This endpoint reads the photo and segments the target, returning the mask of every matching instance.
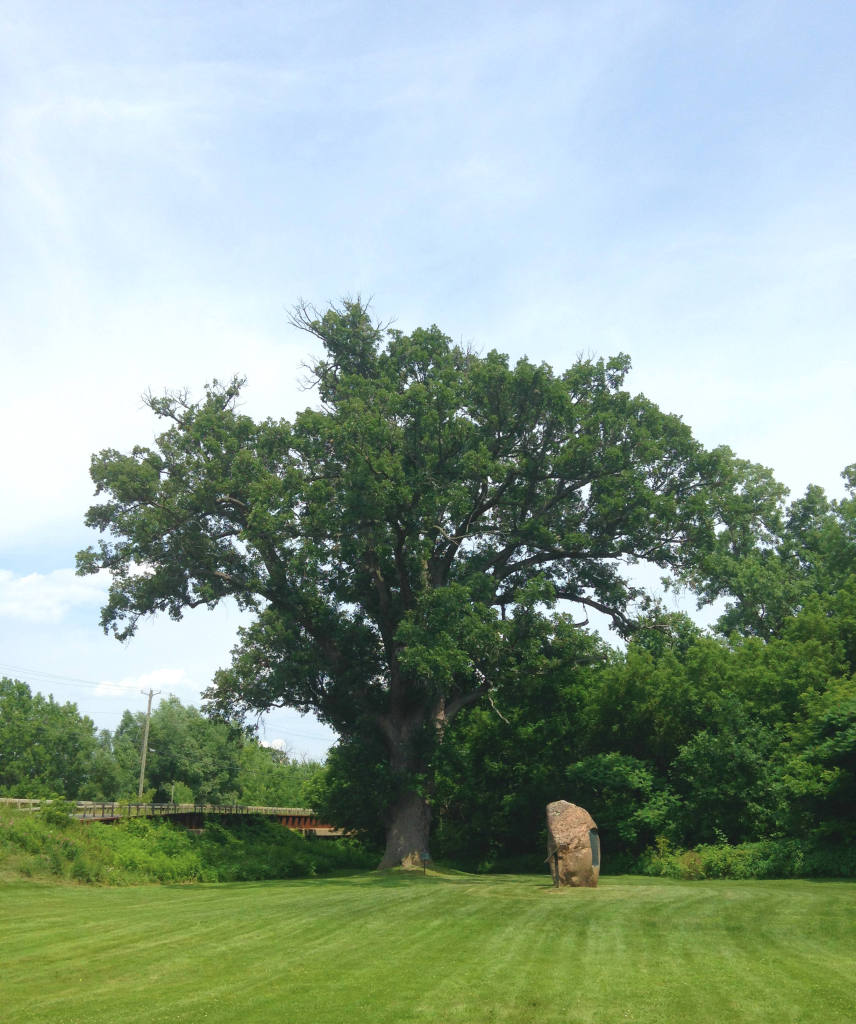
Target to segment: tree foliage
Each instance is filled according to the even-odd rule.
[[[25,797],[41,797],[60,795],[76,798],[87,780],[96,749],[95,729],[92,720],[80,714],[73,703],[58,704],[53,698],[31,693],[30,688],[22,682],[4,677],[0,681],[0,794]]]
[[[851,570],[855,536],[848,528],[849,500],[819,502],[817,489],[810,488],[814,513],[798,498],[780,518],[794,532],[788,544],[802,553],[804,589],[796,606],[771,631],[743,596],[732,610],[749,624],[739,632],[722,619],[719,636],[703,630],[686,617],[652,606],[636,623],[625,650],[616,650],[561,609],[539,599],[545,588],[537,586],[499,621],[506,657],[483,700],[461,710],[414,785],[433,802],[436,852],[464,866],[538,864],[544,803],[563,795],[593,810],[613,865],[622,853],[635,858],[648,846],[663,850],[706,844],[758,842],[755,851],[791,865],[763,871],[799,870],[799,850],[810,848],[826,874],[849,867],[845,852],[855,839],[852,810],[856,796],[856,576]],[[153,712],[147,785],[166,800],[172,792],[251,803],[312,805],[376,843],[382,841],[385,814],[399,793],[382,730],[354,728],[332,752],[324,769],[261,746],[249,733],[182,707],[173,697]],[[136,791],[143,715],[127,713],[115,733],[99,733],[73,708],[30,693],[25,684],[5,679],[0,687],[0,766],[5,792],[15,795],[117,796]],[[754,624],[762,620],[769,635],[759,636]]]
[[[240,730],[226,722],[207,718],[195,707],[183,705],[177,697],[171,695],[161,700],[151,716],[145,782],[156,801],[169,802],[174,800],[176,784],[194,800],[205,803],[224,803],[237,801],[239,792],[237,780],[241,765],[241,752],[245,742]],[[126,711],[113,737],[113,747],[117,761],[122,767],[122,795],[134,794],[137,788],[145,713]]]
[[[103,501],[90,509],[86,520],[106,537],[78,557],[81,573],[107,569],[114,578],[101,623],[124,639],[132,635],[141,616],[164,611],[176,618],[189,608],[231,598],[255,615],[210,693],[211,704],[231,715],[283,705],[314,712],[350,743],[384,743],[387,770],[387,863],[412,860],[427,846],[433,755],[453,717],[521,669],[513,636],[524,631],[532,607],[562,600],[606,614],[620,633],[632,629],[632,601],[642,596],[621,570],[638,559],[685,574],[715,547],[722,526],[750,542],[780,494],[768,472],[735,460],[727,449],[704,450],[681,420],[622,390],[629,359],[579,360],[561,375],[523,359],[513,367],[495,350],[481,356],[453,343],[435,327],[406,334],[375,325],[359,301],[319,314],[302,306],[295,321],[324,345],[310,372],[321,404],[288,420],[254,421],[237,410],[241,381],[209,388],[198,404],[181,395],[147,399],[152,411],[169,425],[153,447],[95,455],[91,473]]]
[[[136,800],[145,713],[125,711],[115,731],[101,730],[97,735],[90,719],[79,714],[74,704],[59,705],[53,698],[31,693],[26,683],[5,678],[0,681],[0,795],[16,797],[60,796],[73,800]],[[163,802],[238,803],[282,807],[310,807],[309,789],[324,767],[316,761],[292,758],[284,751],[263,746],[253,734],[238,725],[206,716],[193,706],[185,706],[171,694],[159,702],[151,717],[145,780],[147,799]]]
[[[728,606],[719,623],[719,630],[726,634],[733,631],[768,639],[779,634],[811,599],[836,594],[856,573],[856,468],[855,464],[842,471],[847,496],[839,500],[829,499],[821,487],[810,485],[804,495],[768,521],[767,529],[752,536],[733,536],[730,531],[722,531],[706,558],[686,574],[706,601],[728,596]]]
[[[312,808],[312,785],[323,770],[323,765],[317,761],[305,758],[298,759],[290,757],[286,751],[260,745],[257,741],[247,741],[241,747],[238,773],[236,783],[242,803],[266,806]]]
[[[661,615],[641,625],[626,649],[585,664],[555,647],[556,660],[534,676],[517,705],[502,718],[478,708],[465,711],[445,747],[439,773],[439,850],[469,866],[514,862],[514,858],[532,857],[533,839],[543,828],[543,806],[559,794],[592,810],[611,853],[637,856],[658,839],[679,847],[788,838],[829,843],[842,850],[854,837],[852,809],[856,795],[856,678],[850,655],[856,609],[856,578],[851,577],[832,598],[813,597],[771,638],[708,635],[678,617],[671,632]]]

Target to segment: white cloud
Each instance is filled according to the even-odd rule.
[[[109,582],[108,575],[104,572],[85,577],[77,577],[73,569],[60,569],[46,574],[34,573],[18,577],[12,571],[0,569],[0,617],[4,617],[38,623],[55,623],[60,621],[72,610],[80,606],[93,607],[103,603]]]
[[[287,752],[288,746],[285,740],[281,738],[276,738],[270,741],[262,739],[259,742],[261,746],[271,748],[283,752]]]
[[[190,677],[185,669],[165,667],[133,676],[126,677],[117,681],[105,680],[99,683],[95,690],[96,696],[120,696],[139,691],[156,690],[163,694],[173,693],[177,690],[198,692],[199,687]]]

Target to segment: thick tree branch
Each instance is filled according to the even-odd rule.
[[[447,702],[444,709],[444,718],[447,723],[451,721],[461,710],[477,702],[479,698],[489,692],[489,685],[486,681],[467,693],[456,696]]]

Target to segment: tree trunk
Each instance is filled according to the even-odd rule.
[[[417,792],[412,791],[404,794],[392,807],[386,833],[387,839],[385,852],[378,869],[400,866],[407,868],[416,868],[422,866],[429,849],[428,845],[430,831],[431,809],[426,799]]]
[[[418,707],[405,716],[400,714],[383,718],[379,722],[387,741],[392,772],[403,782],[401,794],[389,809],[386,824],[386,849],[378,869],[395,867],[418,868],[428,859],[431,819],[431,806],[427,797],[412,787],[414,778],[421,778],[421,787],[430,793],[433,787],[433,773],[425,759],[414,748],[414,739],[426,725],[432,722],[437,738],[441,737],[445,721],[444,703],[441,698],[434,707]]]

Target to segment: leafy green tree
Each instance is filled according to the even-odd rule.
[[[309,759],[292,759],[287,752],[260,745],[254,738],[245,738],[239,755],[239,769],[236,779],[239,801],[244,804],[283,807],[307,807],[312,805],[308,794],[314,781],[324,769],[323,764]]]
[[[437,805],[441,851],[463,866],[495,862],[530,851],[543,827],[543,804],[560,796],[581,804],[594,814],[609,852],[638,854],[660,834],[683,846],[726,839],[737,842],[792,832],[797,821],[790,809],[800,785],[804,790],[799,802],[805,820],[832,820],[836,806],[830,787],[846,783],[846,762],[834,773],[814,748],[817,730],[794,729],[805,717],[806,695],[823,693],[846,665],[838,633],[847,619],[841,612],[823,617],[805,610],[782,637],[765,642],[756,637],[725,639],[708,636],[681,616],[654,615],[642,621],[625,652],[600,652],[584,631],[569,628],[563,637],[554,619],[549,658],[529,662],[533,672],[514,684],[514,704],[500,703],[502,719],[488,707],[466,710],[444,746],[438,769]]]
[[[831,594],[811,597],[799,615],[788,623],[781,639],[770,646],[787,656],[778,658],[778,670],[797,680],[793,711],[786,732],[780,773],[782,788],[791,811],[785,825],[796,834],[812,831],[839,842],[852,842],[855,834],[852,809],[856,798],[856,627],[856,576],[852,575]]]
[[[777,746],[775,731],[748,717],[736,702],[722,701],[731,704],[732,722],[717,721],[708,728],[699,730],[680,748],[670,768],[670,782],[681,806],[671,827],[685,843],[690,845],[720,841],[742,842],[754,840],[775,830],[776,816],[775,781],[771,769]]]
[[[101,622],[123,639],[132,635],[141,616],[163,611],[178,619],[186,609],[231,597],[255,618],[242,632],[231,667],[218,673],[209,701],[227,715],[283,705],[314,712],[351,744],[383,750],[386,844],[382,865],[417,862],[429,839],[434,757],[452,720],[519,671],[510,635],[523,632],[531,606],[563,600],[606,614],[620,632],[631,630],[633,601],[642,595],[622,575],[623,564],[640,560],[684,572],[712,548],[722,527],[748,545],[781,495],[767,471],[736,460],[727,449],[704,450],[681,419],[622,389],[630,359],[580,360],[561,375],[523,359],[513,367],[495,350],[482,356],[456,345],[435,327],[407,334],[377,326],[359,301],[319,314],[302,306],[295,321],[322,342],[324,353],[310,368],[321,406],[287,420],[256,422],[236,409],[241,382],[211,387],[199,404],[180,394],[147,399],[152,410],[169,424],[152,448],[136,447],[128,456],[108,449],[93,458],[92,475],[103,502],[90,508],[86,522],[108,536],[78,557],[81,573],[108,570],[114,579]]]
[[[88,717],[80,715],[75,703],[60,704],[38,693],[32,694],[28,684],[4,677],[0,681],[0,794],[22,797],[42,797],[56,795],[77,799],[91,772],[96,743],[94,723]]]
[[[770,517],[766,529],[753,536],[721,531],[713,548],[684,576],[700,590],[704,601],[726,596],[730,599],[717,627],[725,636],[733,632],[769,639],[780,635],[790,620],[797,615],[811,597],[835,593],[856,575],[856,468],[855,464],[842,472],[847,494],[842,500],[830,500],[819,486],[811,485],[779,515]]]
[[[111,750],[115,767],[114,788],[110,794],[115,799],[137,800],[141,749],[145,718],[145,713],[125,710],[116,729],[111,738]]]
[[[639,850],[653,841],[656,835],[667,834],[673,829],[679,803],[675,796],[656,776],[650,765],[631,756],[612,752],[603,752],[589,755],[567,767],[565,775],[566,791],[571,792],[582,806],[597,808],[597,822],[599,830],[617,851]]]
[[[565,616],[550,616],[531,609],[526,623],[510,639],[519,659],[520,672],[505,676],[488,701],[463,711],[436,758],[436,789],[437,841],[441,855],[467,867],[531,855],[534,845],[539,852],[544,844],[534,839],[544,832],[544,807],[550,800],[577,795],[567,785],[567,768],[582,755],[581,719],[600,666],[612,656],[606,643]],[[336,764],[331,762],[331,773],[335,774]]]
[[[237,778],[240,768],[240,752],[243,742],[242,730],[227,722],[208,718],[195,707],[182,705],[178,698],[171,696],[161,701],[152,717],[150,736],[151,782],[158,787],[158,799],[172,799],[172,782],[183,782],[193,791],[196,799],[202,802],[235,802],[238,794]]]
[[[856,678],[833,680],[824,692],[807,694],[805,698],[805,714],[802,720],[794,723],[793,736],[796,749],[793,756],[786,764],[784,785],[791,801],[792,813],[791,827],[793,831],[814,831],[830,839],[852,844],[856,836],[853,809],[856,804]]]
[[[385,842],[384,820],[396,797],[395,781],[389,769],[389,754],[382,735],[376,730],[366,730],[364,734],[343,737],[328,752],[323,771],[307,787],[307,803],[323,817],[358,837],[368,848],[383,849]]]
[[[188,789],[195,801],[213,803],[236,802],[238,793],[238,782],[244,738],[241,730],[225,722],[209,719],[194,707],[183,705],[177,697],[171,695],[161,701],[151,715],[145,782],[146,788],[154,790],[154,799],[168,803],[174,799],[174,787],[179,784]],[[145,715],[141,712],[133,713],[126,711],[114,735],[114,752],[123,777],[123,797],[137,793],[140,756]]]
[[[97,736],[88,779],[81,789],[79,795],[81,799],[98,801],[103,800],[110,801],[115,800],[126,794],[131,795],[132,787],[131,782],[125,783],[125,775],[114,750],[113,734],[108,729],[100,730]]]

